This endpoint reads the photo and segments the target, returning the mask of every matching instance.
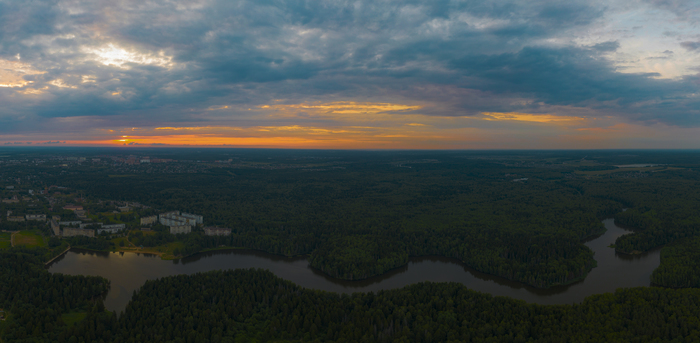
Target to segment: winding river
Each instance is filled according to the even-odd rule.
[[[438,257],[428,257],[412,258],[407,265],[380,276],[360,281],[347,281],[331,278],[311,268],[305,258],[287,258],[255,251],[234,250],[205,253],[179,260],[165,261],[154,255],[131,253],[102,253],[71,250],[48,267],[50,272],[77,275],[95,275],[105,277],[111,281],[111,288],[104,301],[107,309],[119,312],[125,308],[133,293],[148,280],[179,274],[190,274],[220,269],[253,268],[268,269],[277,276],[295,283],[303,287],[341,293],[365,292],[399,288],[423,281],[444,282],[459,282],[471,289],[498,296],[506,296],[540,304],[569,304],[581,302],[585,297],[595,294],[613,292],[618,288],[644,286],[650,286],[650,275],[660,262],[660,249],[643,254],[631,256],[618,254],[609,245],[614,243],[616,238],[630,232],[615,225],[612,218],[603,221],[607,230],[604,234],[584,243],[594,251],[597,265],[584,280],[568,285],[543,290],[476,271],[453,259]]]

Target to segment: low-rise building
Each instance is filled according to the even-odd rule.
[[[82,211],[83,209],[83,207],[79,205],[68,204],[70,205],[64,205],[63,209],[74,211]]]
[[[8,216],[7,220],[13,222],[23,222],[25,221],[25,217],[19,216]]]
[[[50,222],[51,228],[55,236],[61,236],[60,226],[58,222],[54,219],[53,218]]]
[[[183,234],[190,233],[191,231],[191,226],[187,225],[179,225],[177,226],[170,226],[170,233],[173,234]]]
[[[82,223],[82,221],[60,221],[58,224],[61,226],[74,226],[76,227],[81,225]]]
[[[97,231],[98,235],[104,232],[115,233],[119,232],[121,230],[125,229],[125,224],[113,224],[109,225],[104,225],[99,229],[97,229]]]
[[[158,217],[157,215],[153,215],[153,216],[142,217],[140,220],[140,224],[143,225],[150,225],[154,224],[158,221]]]
[[[179,226],[188,224],[186,221],[169,217],[164,217],[160,216],[159,221],[160,223],[166,226]]]
[[[160,214],[159,219],[160,223],[167,226],[177,226],[184,225],[195,226],[203,223],[203,217],[197,215],[185,213],[180,214],[180,211],[173,211]]]
[[[231,229],[229,228],[209,227],[205,227],[204,229],[205,235],[210,236],[227,236],[231,235]]]
[[[199,215],[191,214],[182,212],[180,216],[183,217],[193,220],[195,220],[195,224],[203,224],[203,216]]]
[[[28,214],[25,216],[27,221],[33,220],[34,221],[46,221],[46,215],[44,214]]]
[[[63,237],[84,236],[91,237],[95,237],[95,231],[91,229],[71,228],[64,228],[63,231]]]
[[[103,225],[103,223],[81,223],[79,226],[79,228],[83,229],[90,226],[93,226],[101,228]]]

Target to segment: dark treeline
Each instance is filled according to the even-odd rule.
[[[173,235],[166,231],[157,231],[153,234],[145,235],[140,231],[136,231],[129,234],[129,240],[134,244],[138,246],[152,247],[169,243],[174,241],[177,239],[175,235]]]
[[[680,290],[656,288],[622,289],[613,294],[603,294],[590,297],[578,305],[543,306],[472,291],[458,283],[422,283],[395,290],[347,295],[304,289],[263,270],[230,270],[175,276],[147,282],[137,293],[119,318],[104,309],[100,295],[106,291],[108,284],[103,278],[51,274],[41,267],[42,262],[33,250],[13,249],[0,254],[0,304],[9,314],[9,319],[0,326],[2,339],[7,342],[243,342],[255,341],[382,342],[462,342],[471,341],[528,342],[592,341],[621,342],[645,342],[664,341],[695,342],[700,339],[700,289]],[[62,315],[81,311],[85,318],[70,326],[63,322]]]
[[[665,247],[661,251],[661,262],[659,267],[653,272],[651,277],[653,283],[661,286],[678,288],[689,287],[700,287],[700,236],[688,239],[682,240]]]
[[[615,220],[617,224],[635,229],[636,233],[619,237],[615,243],[616,251],[624,253],[635,253],[647,251],[656,247],[689,237],[700,236],[700,178],[697,172],[686,170],[671,170],[652,174],[648,178],[633,180],[611,180],[589,181],[579,184],[587,195],[616,201],[630,208],[626,211],[615,214]]]
[[[87,249],[92,250],[108,250],[114,247],[114,243],[106,240],[97,238],[82,236],[68,237],[64,240],[70,243],[71,247],[75,247]]]
[[[373,293],[356,293],[350,296],[304,289],[262,270],[234,270],[209,272],[187,276],[183,275],[147,282],[135,296],[118,320],[110,316],[99,317],[83,334],[95,341],[132,342],[247,342],[251,341],[386,342],[456,342],[482,341],[505,342],[557,342],[568,341],[643,342],[664,341],[695,342],[700,340],[700,324],[697,314],[700,309],[700,290],[673,290],[654,288],[636,288],[590,297],[578,305],[541,306],[472,291],[457,283],[422,283],[396,290]]]
[[[100,277],[74,276],[59,274],[52,274],[44,269],[43,257],[49,254],[48,249],[42,248],[14,248],[4,251],[0,250],[0,305],[10,317],[4,324],[3,341],[8,342],[48,342],[56,338],[58,334],[67,329],[61,318],[61,314],[68,313],[72,311],[84,311],[91,310],[101,313],[104,309],[100,297],[106,293],[109,288],[109,281]]]
[[[392,240],[382,236],[349,236],[329,241],[323,244],[311,254],[310,265],[335,277],[347,279],[360,279],[384,273],[407,263],[409,258],[407,249],[402,242]],[[352,264],[343,262],[352,260]],[[348,257],[347,254],[355,254]]]

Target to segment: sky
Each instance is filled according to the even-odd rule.
[[[191,146],[344,149],[527,149],[700,148],[700,0],[441,1],[358,1],[270,0],[150,1],[0,0],[0,145],[23,146]]]

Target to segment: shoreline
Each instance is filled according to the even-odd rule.
[[[409,260],[405,263],[385,271],[380,274],[368,276],[364,278],[354,279],[347,279],[334,276],[312,265],[308,259],[311,254],[288,255],[276,254],[260,249],[241,247],[222,246],[220,247],[205,249],[188,255],[180,256],[172,256],[165,252],[159,252],[150,250],[158,247],[145,248],[146,251],[138,250],[138,248],[130,249],[121,248],[114,250],[99,250],[74,247],[78,249],[97,252],[127,252],[131,253],[155,255],[166,261],[179,260],[196,256],[200,254],[212,253],[230,251],[245,251],[258,252],[278,257],[291,258],[306,257],[309,267],[329,278],[335,280],[351,282],[360,282],[377,278],[390,274],[398,269],[405,268],[415,259],[436,257],[448,259],[461,266],[473,271],[495,278],[501,279],[501,282],[511,282],[536,290],[545,291],[560,287],[567,287],[577,283],[583,281],[593,269],[598,265],[593,255],[591,266],[586,268],[585,272],[563,283],[556,283],[547,285],[543,287],[501,275],[478,270],[459,258],[435,254],[429,255],[419,255],[409,256]],[[583,244],[599,238],[607,232],[607,229],[603,226],[602,230],[597,231],[579,241]],[[609,217],[601,219],[601,223],[605,220],[610,219],[614,219],[614,217]]]

